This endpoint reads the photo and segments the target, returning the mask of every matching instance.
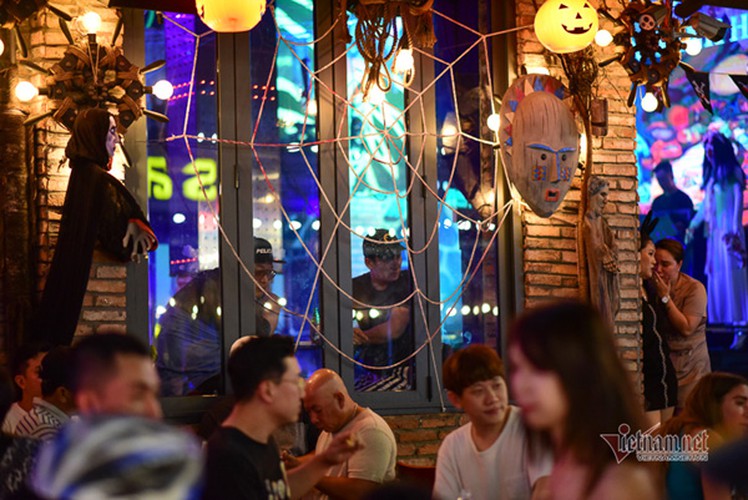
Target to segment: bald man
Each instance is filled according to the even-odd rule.
[[[316,454],[322,453],[338,433],[351,431],[363,448],[344,463],[331,467],[326,475],[316,484],[317,498],[333,497],[347,499],[360,498],[380,484],[395,479],[395,470],[397,451],[395,438],[387,423],[378,415],[368,408],[361,408],[352,400],[340,376],[332,370],[320,369],[312,374],[307,382],[304,398],[304,406],[310,417],[312,423],[322,431],[316,446]]]

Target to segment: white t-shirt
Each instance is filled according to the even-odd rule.
[[[518,408],[510,406],[507,421],[500,435],[490,447],[483,451],[478,451],[471,436],[472,424],[469,423],[450,433],[444,440],[438,452],[435,481],[433,494],[435,499],[444,500],[454,500],[469,493],[472,500],[492,499],[511,500],[530,499],[532,486],[538,478],[549,475],[553,466],[552,453],[536,446],[531,461],[526,430]]]
[[[343,463],[329,469],[325,476],[330,477],[344,477],[368,480],[378,483],[382,483],[394,480],[396,476],[397,447],[394,435],[384,419],[366,407],[350,422],[338,432],[352,431],[364,447]],[[334,437],[333,433],[323,432],[319,436],[316,446],[316,454],[321,453],[327,448]],[[329,498],[314,489],[314,497],[320,499]]]
[[[7,413],[2,425],[2,432],[6,434],[13,434],[18,422],[29,413],[22,409],[17,402],[14,402]]]

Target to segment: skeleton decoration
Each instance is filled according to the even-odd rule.
[[[535,74],[519,77],[505,93],[500,111],[501,123],[499,134],[502,160],[509,178],[532,210],[541,217],[550,217],[560,205],[569,189],[577,167],[579,158],[579,135],[573,114],[562,99],[566,97],[566,90],[561,82],[549,76]]]

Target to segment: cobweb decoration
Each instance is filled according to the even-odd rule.
[[[457,152],[466,139],[497,148],[498,134],[491,140],[475,136],[463,129],[459,119],[455,120],[456,133],[449,136],[427,128],[425,96],[434,92],[437,81],[449,81],[455,114],[460,115],[455,80],[455,65],[471,51],[484,47],[487,68],[490,38],[532,27],[523,26],[507,30],[483,34],[435,10],[432,14],[469,32],[475,39],[454,61],[445,61],[417,48],[413,51],[433,62],[438,69],[433,80],[417,91],[393,76],[393,86],[402,88],[407,104],[400,107],[386,100],[368,107],[360,105],[361,96],[349,98],[326,85],[319,76],[355,49],[355,42],[348,43],[346,51],[322,67],[312,68],[307,60],[298,53],[297,47],[316,44],[332,35],[339,22],[345,22],[344,11],[319,38],[306,43],[296,41],[291,34],[284,31],[274,4],[268,7],[274,20],[277,35],[274,52],[250,141],[244,142],[215,137],[209,140],[215,144],[228,144],[250,149],[266,186],[285,222],[316,269],[314,280],[307,303],[296,311],[277,301],[270,292],[262,287],[227,234],[196,165],[194,143],[205,141],[205,137],[189,134],[187,125],[190,115],[201,38],[213,32],[197,34],[180,25],[179,16],[164,15],[164,20],[179,26],[196,37],[182,133],[164,138],[165,142],[182,141],[219,234],[233,257],[252,282],[284,312],[302,319],[296,339],[297,348],[306,324],[339,355],[351,363],[370,370],[387,370],[409,362],[439,335],[446,320],[456,313],[456,304],[477,274],[496,241],[501,227],[519,199],[514,197],[501,207],[493,206],[489,215],[479,220],[449,203],[446,193],[454,181],[458,155],[454,155],[443,196],[422,176],[426,138],[449,139]],[[343,296],[353,301],[351,293],[340,286],[321,264],[327,260],[338,232],[362,238],[368,236],[344,221],[358,190],[367,189],[383,195],[396,196],[405,201],[417,184],[438,206],[434,226],[425,229],[426,241],[421,248],[415,248],[409,238],[398,239],[407,249],[408,268],[413,284],[413,293],[400,303],[384,307],[358,303],[362,307],[388,310],[412,300],[413,321],[422,323],[427,336],[406,358],[387,366],[374,366],[363,364],[344,351],[322,330],[311,311],[315,292],[325,279]],[[334,106],[347,108],[336,128],[334,139],[306,140],[304,131],[309,123],[310,107],[305,106],[300,143],[267,143],[258,140],[258,133],[271,87],[277,56],[282,45],[309,75],[309,88],[299,90],[310,99],[313,94],[331,96]],[[334,215],[333,236],[326,243],[320,242],[319,256],[306,244],[280,200],[279,180],[269,177],[260,152],[264,148],[298,148],[309,175],[318,189],[321,203]],[[444,297],[431,298],[414,273],[414,257],[426,251],[437,237],[441,214],[449,210],[462,220],[457,225],[473,226],[486,235],[485,239],[476,237],[463,275],[459,277],[458,285]],[[308,154],[323,144],[333,144],[345,160],[348,171],[337,173],[351,178],[349,199],[339,212],[328,196]],[[403,164],[409,173],[408,179],[399,186],[392,175],[390,184],[378,182],[372,172],[376,168],[392,169]],[[430,304],[444,309],[440,324],[428,324],[426,307]],[[349,146],[354,141],[361,143],[366,151],[367,160],[349,158]],[[358,134],[348,136],[348,115],[359,117],[363,125]],[[398,202],[399,234],[408,234],[408,219]],[[421,151],[405,151],[407,138],[421,136]],[[434,349],[430,349],[433,372],[436,376],[442,408],[444,404]],[[411,122],[418,122],[418,132],[411,132],[404,127],[406,113],[410,113]],[[482,251],[478,247],[486,239],[487,243]],[[488,88],[493,87],[489,73]],[[496,192],[495,185],[486,188]]]

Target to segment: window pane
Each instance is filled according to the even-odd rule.
[[[253,220],[243,219],[242,224],[252,224],[255,237],[265,239],[272,247],[275,263],[255,262],[255,276],[261,286],[255,289],[256,308],[264,316],[256,322],[259,334],[276,333],[293,336],[299,340],[298,357],[305,375],[322,366],[322,348],[311,341],[316,338],[309,322],[319,323],[319,292],[322,276],[317,275],[317,262],[319,258],[319,198],[317,158],[318,145],[303,145],[316,142],[316,98],[311,74],[314,70],[313,23],[313,0],[277,0],[275,4],[275,16],[278,23],[278,31],[269,14],[251,33],[251,65],[252,79],[250,91],[252,103],[253,124],[259,122],[254,143],[268,145],[257,147],[253,173]],[[271,280],[267,278],[271,270],[279,273]]]
[[[348,98],[351,103],[348,113],[348,131],[350,138],[348,146],[350,196],[352,293],[354,300],[354,358],[358,363],[354,369],[355,387],[357,391],[414,390],[414,363],[412,359],[402,363],[414,350],[411,304],[412,277],[407,253],[404,246],[409,224],[407,195],[408,168],[406,163],[405,100],[402,85],[394,84],[386,94],[373,84],[365,100],[361,83],[365,72],[365,63],[354,42],[347,56]],[[349,14],[349,30],[354,33],[356,18]],[[366,369],[360,364],[390,369]]]
[[[492,242],[501,214],[496,216],[495,197],[494,154],[469,136],[494,141],[485,123],[492,111],[490,95],[486,93],[488,67],[479,63],[484,60],[478,46],[470,48],[477,36],[440,17],[434,17],[435,31],[439,42],[434,47],[434,54],[440,61],[458,61],[437,81],[436,110],[439,137],[438,168],[438,194],[443,201],[439,205],[439,236],[440,292],[442,304],[442,338],[445,358],[453,350],[472,343],[483,343],[498,347],[497,241]],[[446,15],[468,26],[478,26],[477,10],[460,8],[459,4],[442,5]],[[435,75],[441,75],[449,67],[435,61]]]
[[[195,16],[180,14],[163,14],[147,11],[145,15],[146,65],[163,58],[167,63],[163,68],[145,75],[148,86],[165,78],[174,85],[174,95],[165,102],[148,95],[147,108],[169,116],[169,124],[147,119],[149,219],[159,239],[159,246],[149,261],[149,300],[150,338],[162,384],[162,396],[215,393],[220,387],[221,357],[221,302],[218,245],[219,237],[214,216],[218,213],[218,196],[219,176],[217,146],[209,139],[217,137],[216,56],[216,35],[211,33],[199,38],[195,35],[208,31]],[[186,135],[200,138],[189,140],[189,148],[183,139],[186,121]]]

